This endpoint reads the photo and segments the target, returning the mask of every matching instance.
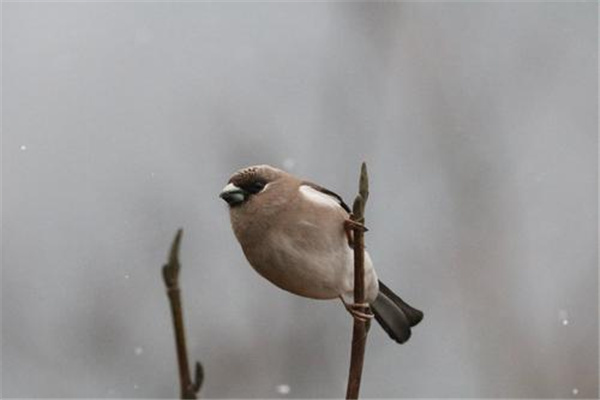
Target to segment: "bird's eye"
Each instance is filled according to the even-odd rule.
[[[251,183],[245,188],[247,192],[248,192],[252,194],[256,194],[263,190],[266,185],[266,183],[261,181],[255,181]]]

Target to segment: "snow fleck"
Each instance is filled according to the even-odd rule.
[[[125,279],[129,279],[130,277],[130,275],[129,274],[125,274],[124,277]]]
[[[27,146],[25,145],[21,145],[20,148],[21,151],[25,151],[27,150]]]
[[[286,395],[290,393],[291,389],[289,385],[285,384],[282,384],[277,386],[277,392],[280,394]]]
[[[155,173],[153,172],[150,173],[150,177],[152,180],[155,176]]]
[[[560,309],[558,313],[558,317],[560,320],[562,325],[565,326],[569,325],[570,321],[569,320],[569,315],[567,311],[563,309]]]
[[[580,391],[576,388],[573,388],[572,390],[572,394],[575,396],[577,396],[579,392]]]
[[[134,349],[135,355],[142,355],[144,351],[145,350],[141,347],[137,347]]]
[[[133,386],[134,390],[135,390],[139,389],[139,385],[138,384],[134,384]]]
[[[296,163],[294,159],[292,158],[285,158],[283,162],[283,167],[288,170],[292,170],[294,167]]]

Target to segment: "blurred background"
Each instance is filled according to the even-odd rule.
[[[2,18],[3,129],[2,154],[2,392],[5,397],[169,398],[179,394],[170,314],[160,272],[176,229],[183,226],[182,282],[190,359],[199,359],[207,369],[203,397],[323,398],[344,396],[349,362],[351,319],[340,303],[304,299],[281,291],[260,277],[247,264],[230,228],[227,208],[217,195],[235,169],[265,162],[325,185],[351,201],[356,192],[360,161],[368,162],[371,180],[367,243],[381,279],[427,315],[406,345],[398,346],[375,326],[369,335],[361,395],[365,397],[593,398],[598,396],[598,137],[598,6],[594,3],[115,3],[3,3]]]

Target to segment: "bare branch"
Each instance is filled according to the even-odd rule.
[[[162,267],[163,279],[165,283],[170,304],[175,336],[178,365],[180,379],[181,399],[196,399],[204,378],[204,372],[200,363],[196,361],[195,378],[194,382],[191,381],[187,353],[185,337],[183,313],[179,284],[178,277],[179,279],[180,265],[178,256],[183,230],[179,229],[172,243],[167,264]]]
[[[369,324],[355,315],[353,325],[351,357],[346,397],[346,399],[358,399],[359,395],[362,373],[368,328]],[[356,225],[353,228],[354,263],[354,301],[356,305],[365,304],[364,281],[364,226]],[[369,194],[368,185],[368,177],[366,165],[363,161],[361,168],[359,184],[359,193],[354,202],[352,220],[361,224],[365,224],[364,211]],[[370,308],[367,304],[364,308],[364,314],[371,314]]]

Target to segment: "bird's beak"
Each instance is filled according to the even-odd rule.
[[[231,183],[225,186],[219,196],[220,197],[227,202],[230,207],[238,205],[245,201],[247,196],[247,192]]]

